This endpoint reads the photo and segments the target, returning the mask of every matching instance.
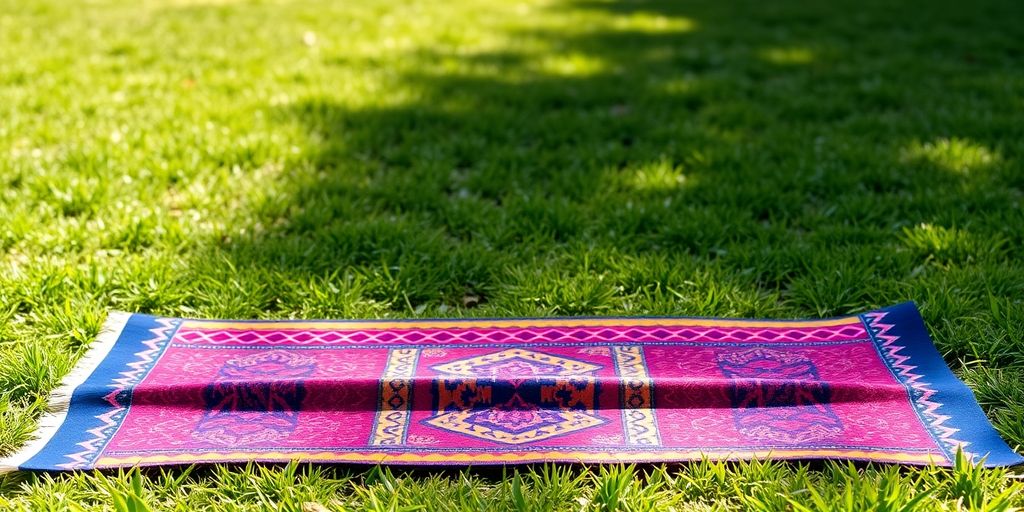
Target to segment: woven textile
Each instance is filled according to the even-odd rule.
[[[368,463],[478,465],[557,461],[593,463],[690,460],[700,458],[846,459],[948,465],[958,448],[989,465],[1009,465],[1023,461],[997,436],[966,386],[955,378],[931,343],[915,305],[908,303],[859,315],[826,320],[780,321],[683,318],[583,318],[385,321],[211,321],[112,313],[102,334],[53,398],[54,413],[42,418],[38,440],[7,462],[6,469],[70,470],[126,466],[257,460]]]

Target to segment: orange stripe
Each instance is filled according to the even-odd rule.
[[[721,453],[707,453],[698,451],[644,452],[526,452],[507,454],[411,454],[312,452],[289,453],[277,452],[234,452],[143,456],[131,457],[101,457],[97,462],[98,467],[142,464],[224,462],[243,460],[255,460],[267,462],[287,462],[295,460],[304,462],[415,463],[504,463],[539,462],[554,460],[587,463],[648,461],[656,460],[669,461],[700,460],[703,456],[710,459],[795,458],[802,457],[825,458],[853,458],[867,460],[929,464],[944,464],[948,462],[940,456],[929,454],[891,453],[856,450],[756,450]]]
[[[328,321],[316,322],[294,321],[260,321],[246,322],[187,320],[183,322],[183,328],[200,329],[286,330],[374,330],[397,329],[466,328],[582,327],[617,327],[650,326],[678,327],[791,328],[826,327],[845,325],[860,325],[860,321],[856,316],[836,319],[805,321],[786,321],[727,319],[653,318],[634,318],[581,319],[563,318],[539,319],[431,320],[395,322],[391,321]]]

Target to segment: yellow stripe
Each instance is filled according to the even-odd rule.
[[[388,329],[473,328],[576,327],[620,327],[643,326],[683,327],[788,328],[826,327],[859,323],[857,316],[836,319],[805,321],[783,321],[728,319],[648,318],[634,318],[581,319],[565,318],[537,319],[435,320],[411,321],[327,321],[317,322],[295,321],[262,321],[244,322],[189,320],[183,322],[183,328],[200,329],[286,330],[383,330]]]
[[[539,452],[524,452],[503,454],[485,453],[473,455],[469,454],[442,454],[438,453],[418,454],[405,453],[391,454],[377,452],[359,453],[315,452],[286,453],[280,452],[234,452],[123,457],[100,457],[96,467],[112,467],[142,464],[224,462],[244,460],[255,460],[267,462],[288,462],[294,460],[306,462],[412,463],[505,463],[538,462],[553,460],[587,463],[698,460],[704,457],[711,459],[793,458],[805,457],[818,458],[852,458],[885,462],[897,462],[927,464],[948,464],[947,460],[940,456],[929,454],[892,453],[854,450],[823,449],[819,450],[765,450],[707,453],[700,451],[643,452],[602,452],[598,453],[561,451]]]

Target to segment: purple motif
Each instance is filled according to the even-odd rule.
[[[246,445],[280,439],[290,434],[298,424],[298,415],[306,394],[303,379],[312,374],[316,367],[316,360],[287,351],[278,350],[227,361],[218,373],[215,382],[207,386],[203,394],[205,412],[191,435],[196,439],[222,445]]]
[[[790,444],[815,442],[838,436],[843,430],[842,422],[830,407],[831,391],[827,383],[821,380],[817,369],[811,360],[799,354],[767,348],[754,348],[722,355],[718,359],[719,369],[733,381],[727,391],[732,405],[735,424],[741,434],[765,444],[781,443]]]

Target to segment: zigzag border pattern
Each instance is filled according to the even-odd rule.
[[[110,411],[95,417],[102,424],[87,431],[92,437],[76,444],[84,450],[66,455],[71,461],[57,466],[63,469],[77,469],[91,467],[98,456],[101,449],[116,431],[130,406],[130,393],[133,386],[137,384],[155,362],[164,345],[170,340],[170,336],[180,323],[179,319],[159,318],[155,320],[160,326],[149,330],[155,336],[142,342],[146,349],[135,353],[136,361],[128,364],[129,370],[119,373],[120,377],[111,381],[108,385],[113,390],[102,398],[113,407]]]
[[[862,314],[867,326],[873,335],[880,343],[882,354],[901,382],[906,387],[914,405],[928,430],[930,431],[949,460],[953,460],[953,453],[960,447],[968,457],[972,459],[976,456],[964,448],[970,443],[952,437],[960,430],[943,424],[951,417],[938,412],[943,405],[930,399],[938,391],[931,387],[930,383],[922,381],[923,375],[915,372],[916,366],[909,363],[910,357],[900,353],[906,346],[898,343],[899,337],[888,333],[895,325],[881,322],[888,313],[883,311]]]
[[[867,336],[861,324],[847,324],[830,327],[781,329],[770,328],[716,327],[712,328],[668,326],[578,327],[486,328],[459,329],[316,330],[310,329],[294,331],[260,330],[255,323],[253,329],[195,329],[185,324],[176,339],[179,343],[203,345],[249,345],[272,346],[279,345],[310,346],[342,344],[362,345],[443,344],[492,342],[497,343],[525,343],[563,341],[643,342],[650,341],[695,340],[714,342],[805,342],[859,340]]]

